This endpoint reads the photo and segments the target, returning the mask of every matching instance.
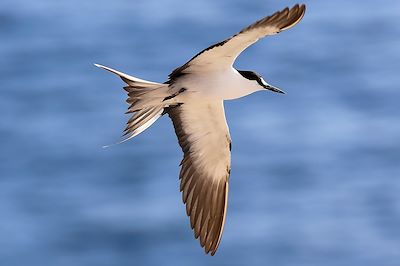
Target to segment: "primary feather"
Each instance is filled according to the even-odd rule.
[[[178,140],[184,154],[181,164],[180,179],[180,187],[187,214],[190,218],[190,224],[206,253],[215,254],[220,243],[226,217],[231,159],[231,141],[223,107],[223,100],[239,98],[259,90],[261,85],[265,87],[270,86],[262,78],[251,71],[238,71],[233,68],[233,63],[241,52],[261,38],[278,33],[294,26],[301,20],[305,12],[305,5],[296,5],[290,9],[286,8],[260,20],[252,24],[226,40],[217,43],[203,50],[183,65],[175,69],[169,76],[169,80],[164,83],[158,83],[136,78],[110,68],[100,65],[96,65],[117,75],[127,84],[124,88],[128,94],[127,102],[129,106],[127,113],[132,114],[125,129],[126,140],[140,134],[164,114],[168,113],[173,123]]]

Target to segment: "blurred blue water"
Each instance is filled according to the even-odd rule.
[[[257,70],[272,84],[284,89],[288,94],[284,96],[265,93],[259,93],[225,104],[233,142],[232,169],[228,217],[220,249],[215,257],[206,257],[192,236],[178,190],[178,165],[182,156],[170,121],[165,117],[133,141],[104,150],[101,145],[116,142],[126,120],[123,85],[120,80],[94,67],[91,63],[102,63],[139,77],[162,82],[168,73],[208,45],[227,37],[253,21],[295,2],[291,1],[205,1],[193,3],[183,0],[134,2],[130,1],[40,1],[2,0],[0,4],[0,129],[0,265],[222,265],[364,265],[397,266],[400,262],[400,122],[400,74],[400,2],[392,0],[381,1],[305,1],[308,9],[304,20],[291,30],[258,43],[246,51],[237,62],[237,68]]]

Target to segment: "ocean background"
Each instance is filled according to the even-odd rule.
[[[188,1],[181,0],[155,1],[1,0],[0,8],[0,266],[204,265],[343,266],[399,266],[400,260],[400,1],[317,1],[306,0],[307,11],[303,21],[293,28],[278,35],[264,39],[245,51],[236,62],[237,69],[256,70],[270,83],[286,91],[286,95],[260,92],[238,100],[226,102],[226,113],[233,143],[228,214],[222,242],[215,257],[206,256],[193,236],[179,192],[178,167],[182,155],[170,120],[166,115],[144,133],[129,142],[103,150],[102,145],[117,143],[127,120],[123,82],[109,73],[94,67],[92,63],[100,63],[141,78],[163,82],[171,70],[184,63],[200,50],[233,34],[250,23],[296,2],[256,0]]]

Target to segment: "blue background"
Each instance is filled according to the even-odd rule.
[[[306,1],[307,11],[303,21],[293,28],[276,36],[264,39],[247,50],[236,62],[236,68],[256,70],[270,83],[287,91],[286,95],[261,92],[226,104],[227,117],[233,142],[232,167],[228,213],[224,236],[216,257],[205,256],[191,232],[179,191],[178,166],[182,156],[169,118],[165,116],[144,133],[127,143],[102,150],[103,145],[117,142],[127,119],[123,82],[114,76],[94,67],[92,63],[100,63],[142,78],[163,82],[172,69],[182,64],[200,50],[231,35],[256,20],[296,2],[292,1],[183,1],[104,1],[1,0],[0,8],[0,265],[75,265],[272,265],[277,266],[330,265],[400,266],[400,71],[400,2],[395,0],[375,1]]]

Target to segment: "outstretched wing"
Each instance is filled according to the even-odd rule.
[[[205,49],[196,55],[189,61],[182,66],[174,70],[170,75],[170,79],[172,80],[182,75],[189,73],[198,69],[210,68],[211,69],[232,66],[239,54],[248,47],[259,40],[259,39],[269,35],[273,35],[290,28],[297,24],[301,20],[305,13],[306,6],[297,4],[290,9],[286,8],[260,20],[243,29],[238,33],[223,41],[215,44]]]
[[[204,102],[199,101],[170,108],[167,112],[172,120],[179,143],[184,153],[184,157],[181,163],[180,180],[180,189],[182,192],[183,201],[186,205],[187,216],[190,216],[190,223],[196,238],[200,238],[200,243],[207,253],[215,254],[221,239],[225,220],[228,195],[228,180],[230,172],[230,148],[231,142],[229,133],[225,118],[224,110],[222,101]]]

